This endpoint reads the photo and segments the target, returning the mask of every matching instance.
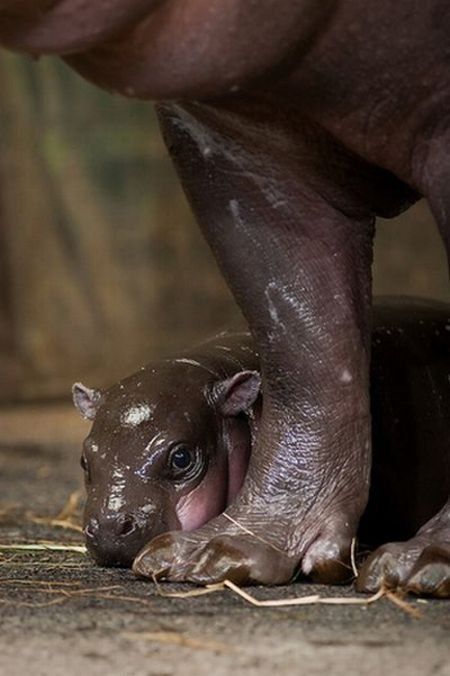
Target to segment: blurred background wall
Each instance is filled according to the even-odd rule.
[[[46,57],[38,62],[0,52],[1,99],[0,104],[0,402],[67,397],[72,382],[79,379],[96,386],[109,384],[160,354],[176,351],[230,323],[238,312],[194,223],[159,136],[156,120],[150,104],[116,98],[87,84],[58,61]],[[374,269],[375,293],[411,294],[449,299],[448,279],[443,249],[424,201],[396,220],[379,224]]]

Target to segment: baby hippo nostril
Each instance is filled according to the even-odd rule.
[[[118,535],[125,536],[131,534],[135,530],[136,526],[136,520],[130,515],[121,517],[118,521],[118,525],[117,530]]]
[[[89,520],[89,521],[85,527],[84,531],[87,538],[93,539],[98,532],[99,528],[99,523],[97,519],[93,518]]]

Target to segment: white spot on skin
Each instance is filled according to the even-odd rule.
[[[109,498],[108,503],[108,510],[114,512],[118,512],[123,507],[124,503],[124,499],[120,496],[115,496],[111,495]]]
[[[97,443],[93,442],[91,444],[91,452],[93,453],[97,453],[99,449],[99,447]]]
[[[152,414],[155,408],[155,404],[151,406],[145,403],[140,403],[130,407],[122,414],[121,419],[121,424],[125,427],[135,427],[151,419]]]
[[[286,287],[282,287],[281,291],[283,299],[286,301],[297,314],[297,315],[301,317],[305,315],[306,313],[304,306],[298,298],[287,290]]]
[[[140,511],[146,515],[147,515],[155,511],[156,511],[155,505],[153,504],[147,504],[140,508]]]
[[[248,346],[241,346],[240,349],[241,351],[249,353],[258,357],[258,352],[254,349]]]
[[[178,363],[183,363],[202,368],[202,364],[199,362],[195,360],[187,358],[176,358],[178,359],[173,359],[173,362]]]
[[[271,296],[275,283],[271,282],[267,287],[265,291],[265,295],[268,302],[269,312],[271,318],[275,323],[279,323],[279,317],[277,309],[273,300]]]
[[[189,365],[197,367],[202,369],[214,376],[219,377],[219,374],[197,361],[193,359],[187,358],[177,358],[173,359],[164,360],[170,363],[180,363]]]
[[[271,281],[266,288],[266,294],[273,295],[274,293],[280,296],[282,302],[289,306],[301,318],[306,315],[306,310],[303,304],[297,295],[293,294],[291,290],[284,285],[280,285],[275,281]]]
[[[352,382],[353,381],[353,377],[349,370],[348,369],[344,369],[341,373],[340,377],[340,381],[344,384],[348,384]]]
[[[158,441],[159,439],[159,444],[164,441],[163,437],[162,440],[160,437],[162,436],[161,432],[157,432],[154,436],[148,443],[145,448],[145,451],[149,451],[156,445],[158,445]]]
[[[188,133],[192,139],[197,145],[202,155],[204,155],[205,151],[209,151],[209,155],[219,151],[220,147],[220,140],[215,138],[215,136],[207,131],[206,128],[199,124],[197,120],[181,107],[173,106],[173,110],[176,110],[176,118],[173,118],[173,123],[180,128]]]
[[[112,477],[114,482],[109,495],[107,503],[107,509],[112,512],[118,512],[122,508],[125,503],[125,500],[123,495],[126,483],[124,472],[119,467],[113,470]]]
[[[272,281],[267,286],[265,290],[265,294],[268,304],[268,308],[270,316],[274,324],[283,331],[286,331],[286,327],[280,318],[280,311],[284,308],[292,311],[301,319],[307,315],[306,309],[301,301],[289,288],[284,285],[280,285],[278,281]]]

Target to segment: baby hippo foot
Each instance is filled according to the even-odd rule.
[[[349,533],[339,535],[338,530],[331,529],[309,535],[309,546],[300,548],[301,542],[307,540],[295,536],[296,528],[289,529],[284,518],[261,526],[262,521],[258,520],[259,527],[249,524],[247,520],[239,527],[240,520],[223,514],[203,528],[193,532],[171,532],[158,536],[142,549],[134,561],[133,570],[137,575],[160,580],[193,582],[199,584],[212,584],[228,579],[240,585],[253,584],[275,585],[289,583],[299,570],[311,575],[313,580],[325,583],[335,583],[347,580],[351,577],[351,568],[348,562],[351,540]]]
[[[450,507],[448,503],[441,512],[423,527],[415,537],[405,542],[387,544],[377,549],[365,562],[362,567],[356,584],[358,591],[374,592],[384,586],[393,589],[401,589],[418,595],[431,596],[439,598],[450,598]]]

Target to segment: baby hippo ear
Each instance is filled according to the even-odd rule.
[[[98,390],[91,389],[85,386],[81,383],[75,383],[72,387],[72,392],[74,405],[83,417],[90,420],[94,420],[96,414],[101,402],[102,396],[101,392]]]
[[[238,415],[240,413],[249,411],[259,396],[261,389],[261,375],[256,371],[245,370],[237,373],[233,376],[227,379],[215,383],[212,389],[212,398],[216,406],[224,416],[230,417]]]

